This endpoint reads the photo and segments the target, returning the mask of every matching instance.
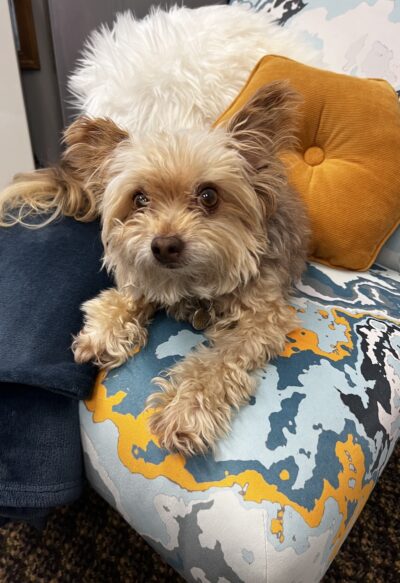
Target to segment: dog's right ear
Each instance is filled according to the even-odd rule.
[[[9,187],[0,193],[0,226],[11,226],[19,223],[35,228],[45,225],[62,216],[68,216],[83,221],[92,221],[99,216],[99,204],[107,182],[107,162],[112,159],[113,153],[120,143],[129,138],[128,133],[108,119],[80,117],[65,130],[64,139],[66,149],[62,156],[60,165],[18,175]],[[43,222],[30,223],[24,220],[31,215],[43,214]]]
[[[64,142],[66,145],[66,149],[63,155],[63,163],[82,184],[84,188],[92,187],[96,184],[100,187],[104,179],[104,171],[106,164],[110,159],[115,148],[123,141],[128,139],[128,133],[124,130],[116,125],[111,119],[105,118],[90,118],[85,116],[81,116],[76,119],[66,130],[64,134]]]

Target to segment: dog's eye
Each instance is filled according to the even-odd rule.
[[[206,187],[201,190],[198,195],[198,199],[200,203],[205,209],[210,210],[215,208],[218,203],[218,194],[216,190],[210,187]]]
[[[139,191],[134,193],[133,198],[134,205],[136,209],[139,209],[144,207],[148,205],[149,201],[149,200],[145,193],[141,191]]]

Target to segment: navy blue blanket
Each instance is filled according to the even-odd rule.
[[[78,332],[82,323],[80,304],[112,284],[101,267],[102,249],[98,222],[85,224],[66,218],[58,222],[37,230],[16,227],[0,230],[0,524],[8,518],[23,518],[37,523],[51,507],[69,502],[79,496],[83,481],[82,458],[79,435],[78,400],[90,395],[96,371],[92,365],[76,365],[70,348],[73,334]]]

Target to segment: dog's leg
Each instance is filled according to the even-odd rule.
[[[104,368],[110,369],[120,365],[124,362],[138,349],[144,346],[147,340],[147,331],[145,327],[153,313],[153,307],[148,304],[134,302],[130,297],[116,289],[108,289],[95,298],[84,303],[82,307],[84,314],[84,327],[74,340],[72,347],[76,362],[81,363],[91,361]]]
[[[202,346],[168,371],[168,378],[157,377],[154,381],[164,390],[149,397],[148,405],[157,409],[150,419],[150,429],[158,437],[160,445],[172,451],[176,451],[186,455],[206,452],[209,447],[213,447],[217,439],[229,431],[232,412],[246,402],[255,390],[255,379],[248,373],[260,367],[283,350],[286,340],[286,334],[296,328],[298,324],[294,310],[281,298],[267,304],[260,298],[261,311],[243,310],[234,328],[230,320],[220,321],[206,333],[211,343],[211,347]]]

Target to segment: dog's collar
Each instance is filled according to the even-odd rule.
[[[214,311],[213,304],[210,300],[198,300],[196,303],[196,308],[192,316],[192,320],[191,322],[194,329],[199,330],[203,330],[207,328],[211,323],[215,315]]]

